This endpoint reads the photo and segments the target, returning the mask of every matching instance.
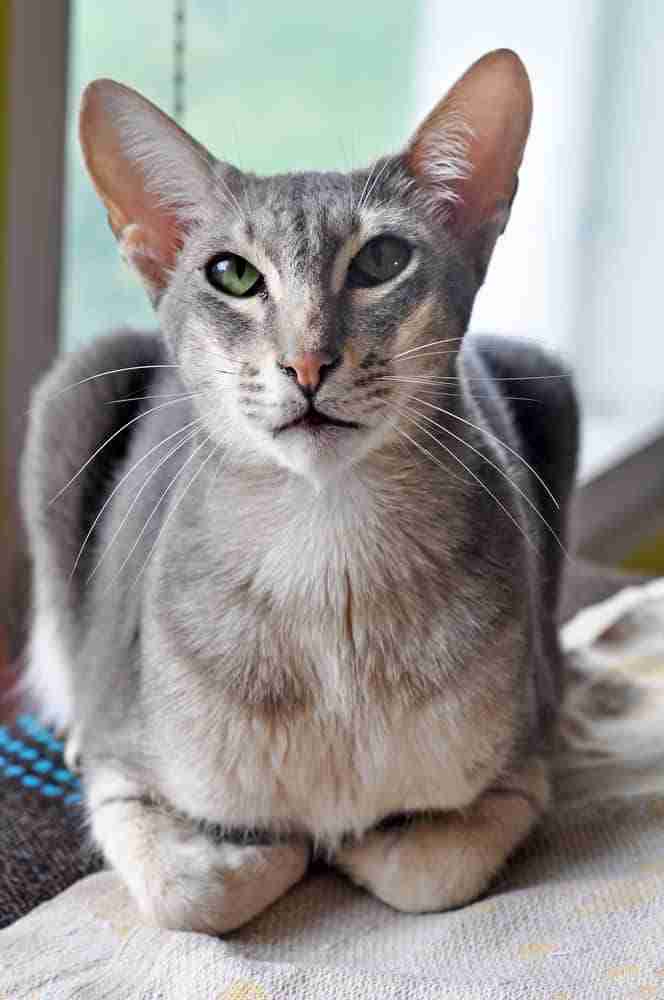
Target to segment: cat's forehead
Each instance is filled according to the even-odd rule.
[[[341,244],[363,232],[405,228],[412,228],[413,218],[406,201],[399,197],[400,189],[393,171],[380,171],[375,167],[346,174],[338,172],[307,172],[283,174],[266,177],[238,174],[233,179],[233,194],[239,211],[234,212],[235,231],[250,243],[260,245],[274,257],[289,255],[293,263],[312,264],[337,250]]]

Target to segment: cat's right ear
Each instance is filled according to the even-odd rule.
[[[207,151],[151,102],[129,88],[109,80],[97,80],[86,87],[81,104],[79,133],[84,159],[95,188],[106,206],[110,226],[118,240],[121,252],[140,275],[153,301],[157,302],[167,284],[188,227],[210,184],[213,159]]]

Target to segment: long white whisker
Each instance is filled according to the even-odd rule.
[[[566,375],[552,375],[548,376],[496,377],[492,376],[480,377],[464,377],[463,381],[468,382],[488,382],[492,383],[496,382],[513,381],[528,381],[555,379],[566,379],[570,377]],[[432,380],[441,383],[456,383],[463,380],[458,376],[426,376]],[[387,378],[397,379],[397,376],[383,376]]]
[[[382,380],[407,383],[429,385],[438,385],[450,387],[454,387],[456,380],[447,378],[442,376],[428,375],[412,375],[407,377],[401,376],[377,376],[377,380]]]
[[[187,393],[162,393],[148,394],[140,396],[129,397],[125,397],[107,401],[105,405],[111,405],[128,402],[154,398],[174,398],[181,399],[192,398],[206,395],[210,395],[219,391],[220,387],[214,387],[213,389]]]
[[[529,545],[536,550],[536,546],[525,530],[502,502],[474,471],[471,469],[449,448],[411,416],[402,412],[402,415],[408,420],[415,424],[419,429],[433,440],[475,479],[481,487],[496,503],[514,525]]]
[[[155,412],[166,407],[178,404],[186,400],[177,399],[165,402],[149,409],[139,414],[126,423],[107,438],[86,461],[76,473],[49,501],[49,506],[54,503],[83,472],[88,466],[112,440],[134,423]]]
[[[226,197],[235,208],[238,221],[243,222],[245,217],[242,207],[226,181],[220,174],[215,173],[214,178],[222,187]]]
[[[56,399],[63,394],[79,386],[88,382],[102,377],[125,372],[152,369],[179,368],[182,366],[175,364],[162,364],[158,365],[144,365],[134,366],[101,372],[84,378],[65,387],[47,398],[47,401]],[[31,407],[27,412],[35,408]]]
[[[194,424],[200,424],[203,418],[198,418],[186,424],[157,443],[138,459],[121,479],[106,499],[95,518],[81,545],[70,573],[69,580],[71,582],[87,544],[96,526],[110,503],[126,481],[137,468],[158,449],[174,437],[181,434]],[[103,555],[86,581],[90,580],[103,560]],[[184,442],[180,442],[179,446]]]
[[[426,348],[457,341],[457,342],[463,340],[462,336],[458,337],[454,337],[441,339],[426,343],[410,349],[394,356],[389,360],[395,360],[410,354],[424,350]]]
[[[180,393],[146,394],[146,395],[131,397],[124,397],[106,401],[105,405],[112,405],[129,402],[157,398],[165,398],[181,400],[193,398],[207,394],[205,392],[199,391],[200,392]]]
[[[415,440],[396,424],[388,420],[390,426],[411,443],[423,454],[445,471],[447,475],[466,486],[472,486],[473,484],[469,483],[450,471],[448,467],[442,462],[428,449]],[[391,407],[398,413],[400,412],[395,406]]]
[[[451,349],[451,350],[427,352],[423,352],[416,354],[411,354],[408,358],[408,360],[418,360],[423,357],[458,355],[458,349]],[[403,357],[400,354],[398,357]]]
[[[406,407],[407,412],[412,413],[441,430],[446,434],[463,444],[482,459],[507,481],[529,506],[551,534],[566,558],[570,557],[558,535],[550,524],[528,495],[521,489],[506,472],[469,442],[451,431],[443,425],[417,410]],[[421,404],[423,401],[418,400]]]
[[[426,401],[414,396],[413,399],[430,408],[438,411],[470,427],[499,444],[520,461],[530,472],[536,479],[544,489],[556,508],[559,509],[560,506],[558,501],[544,480],[528,461],[500,438],[470,421],[453,413]]]
[[[379,171],[376,173],[371,185],[366,192],[364,196],[364,200],[361,207],[363,207],[367,204],[371,195],[380,179],[387,169],[392,163],[391,159],[388,158]],[[359,205],[358,210],[359,212]]]
[[[132,586],[137,585],[141,577],[145,571],[153,553],[158,544],[160,539],[170,520],[186,495],[211,458],[215,455],[221,446],[221,441],[217,446],[213,447],[209,455],[202,461],[194,475],[190,480],[181,494],[175,501],[161,525],[156,538],[148,553],[146,558]],[[192,453],[185,465],[187,465],[204,445],[208,443],[212,435],[209,435]],[[178,472],[178,478],[183,470],[184,466]]]
[[[360,196],[353,210],[353,214],[359,213],[363,205],[364,197],[377,165],[377,160],[371,167],[368,174]]]
[[[161,505],[171,488],[198,452],[209,440],[212,435],[208,435],[201,443],[185,460],[163,491],[153,508],[136,538],[131,548],[125,557],[115,576],[108,586],[107,591],[111,588],[119,578],[130,559],[157,511]],[[153,552],[151,548],[149,555]]]
[[[449,392],[437,389],[417,389],[418,394],[431,396],[435,398],[441,397],[452,398],[461,398],[464,393],[454,392]],[[515,401],[522,401],[541,405],[545,405],[544,401],[529,397],[524,397],[508,395],[500,397],[504,400]],[[473,392],[473,399],[484,399],[493,397]]]

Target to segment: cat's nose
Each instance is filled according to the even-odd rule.
[[[279,368],[291,377],[295,378],[298,384],[307,396],[312,396],[316,393],[326,376],[340,364],[342,358],[323,351],[305,351],[293,357],[277,362]]]

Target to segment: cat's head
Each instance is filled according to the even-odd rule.
[[[81,113],[81,140],[86,162],[124,256],[139,273],[154,304],[175,361],[213,437],[252,458],[278,462],[319,483],[409,430],[408,401],[418,389],[449,371],[496,240],[506,224],[532,115],[530,87],[524,67],[514,52],[499,49],[476,62],[432,111],[402,153],[379,160],[371,169],[349,173],[299,173],[264,178],[242,172],[212,156],[149,101],[122,85],[100,79],[86,88]]]

